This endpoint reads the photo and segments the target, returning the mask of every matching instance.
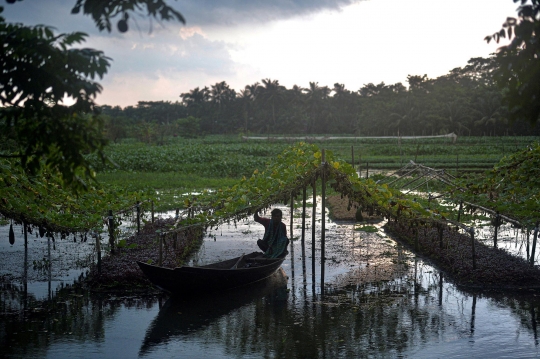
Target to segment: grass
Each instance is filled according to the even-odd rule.
[[[198,192],[207,189],[212,189],[228,187],[237,183],[239,178],[216,178],[193,175],[168,172],[137,172],[117,171],[113,172],[98,173],[97,180],[101,183],[107,186],[129,186],[133,190],[146,190],[151,189],[156,191],[158,197],[155,206],[155,211],[161,212],[181,208],[185,205],[179,201],[178,197],[186,193]]]

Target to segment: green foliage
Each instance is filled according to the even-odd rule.
[[[180,136],[184,138],[195,138],[199,137],[201,132],[200,128],[200,124],[201,120],[192,116],[186,118],[178,119],[176,122],[179,132]]]
[[[314,184],[323,176],[331,188],[348,196],[350,200],[359,203],[362,207],[388,217],[406,217],[420,221],[443,220],[445,213],[440,209],[429,208],[385,184],[378,184],[371,180],[360,179],[351,165],[335,158],[331,151],[325,151],[324,162],[322,152],[314,145],[300,143],[294,146],[287,148],[272,161],[261,171],[255,170],[249,178],[244,177],[235,186],[220,189],[214,192],[205,191],[197,196],[186,196],[184,200],[186,206],[192,206],[201,210],[194,218],[186,218],[179,225],[192,225],[215,226],[225,221],[242,219],[275,203],[287,203],[301,192],[303,188]]]
[[[111,33],[112,28],[111,23],[111,19],[121,14],[121,18],[117,24],[119,32],[126,32],[128,29],[129,14],[135,12],[135,10],[142,10],[146,7],[147,16],[166,21],[175,20],[185,23],[184,17],[178,12],[167,5],[165,1],[161,0],[111,0],[107,1],[99,0],[78,0],[70,13],[77,14],[82,10],[84,15],[90,15],[100,31],[106,30]]]
[[[91,113],[94,109],[93,99],[101,90],[101,86],[91,79],[103,76],[109,66],[109,58],[105,57],[102,52],[90,49],[75,49],[71,46],[85,41],[86,33],[55,34],[51,28],[43,26],[30,27],[19,24],[8,24],[0,17],[0,40],[4,46],[0,58],[3,70],[0,77],[0,129],[2,144],[0,148],[0,157],[18,158],[22,167],[31,175],[37,174],[44,166],[59,171],[67,184],[72,184],[79,189],[86,184],[77,177],[82,174],[91,179],[92,173],[83,154],[95,151],[100,158],[105,141],[101,138],[101,123],[98,119],[82,113]],[[76,104],[69,106],[61,104],[65,96],[73,98]]]
[[[461,181],[461,186],[467,189],[466,193],[455,192],[456,199],[463,199],[497,211],[521,222],[525,227],[530,228],[538,221],[538,210],[540,206],[540,143],[535,143],[523,150],[505,157],[491,170],[477,176],[472,176]]]
[[[116,211],[148,197],[145,192],[130,192],[127,187],[120,188],[118,187],[102,188],[94,186],[90,186],[87,192],[77,195],[64,188],[62,179],[52,171],[52,173],[45,171],[38,175],[30,177],[19,167],[7,160],[0,160],[0,214],[15,221],[38,227],[47,232],[72,232],[79,231],[100,230],[103,225],[103,218],[109,209]]]
[[[87,35],[83,33],[55,34],[52,27],[42,25],[34,26],[9,23],[0,16],[0,41],[2,45],[0,60],[2,70],[0,74],[0,158],[19,158],[19,165],[30,175],[37,175],[40,170],[57,171],[64,182],[76,190],[86,189],[87,185],[80,175],[89,180],[94,176],[84,155],[93,151],[103,160],[103,149],[105,142],[102,135],[102,120],[89,116],[96,113],[95,96],[103,90],[100,84],[94,81],[96,77],[102,78],[110,65],[110,59],[100,51],[87,48],[73,48],[85,41]],[[111,0],[107,1],[77,0],[71,13],[78,13],[81,9],[85,15],[91,15],[99,29],[111,31],[110,19],[119,15],[123,17],[118,23],[120,31],[127,31],[129,14],[146,8],[148,16],[156,19],[185,21],[180,13],[171,8],[162,0]],[[72,106],[62,104],[66,97],[75,100]]]
[[[521,3],[517,10],[518,18],[508,17],[504,23],[502,29],[492,35],[485,38],[487,42],[494,40],[498,43],[501,37],[511,40],[510,44],[500,48],[496,58],[498,66],[495,72],[495,78],[500,88],[504,90],[504,101],[509,107],[509,116],[514,120],[525,119],[535,125],[540,117],[540,3],[536,0],[513,0]]]

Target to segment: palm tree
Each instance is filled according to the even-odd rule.
[[[318,82],[310,82],[309,87],[304,90],[306,94],[306,102],[307,108],[309,115],[309,122],[306,131],[311,132],[314,128],[314,124],[322,121],[322,113],[324,109],[324,100],[328,99],[329,95],[331,91],[327,86],[322,87],[318,86]]]
[[[275,111],[275,105],[283,100],[283,96],[285,91],[285,87],[280,85],[278,80],[271,80],[267,78],[262,80],[263,86],[259,86],[258,90],[261,98],[265,104],[269,104],[271,108],[271,116],[274,127],[276,126]]]

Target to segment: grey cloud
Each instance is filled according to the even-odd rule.
[[[315,13],[324,10],[338,10],[343,7],[361,0],[277,0],[273,1],[265,0],[255,0],[251,1],[239,0],[188,0],[182,2],[177,5],[172,3],[183,15],[186,19],[188,25],[203,25],[221,26],[240,25],[246,23],[262,23],[280,19],[285,19]]]
[[[336,11],[343,7],[362,0],[251,0],[196,0],[174,1],[168,0],[168,4],[184,15],[188,26],[234,26],[252,23],[263,23],[280,19],[285,19],[314,13],[325,10],[332,10]],[[8,22],[22,22],[28,25],[41,24],[55,26],[61,31],[84,31],[92,34],[99,33],[88,16],[79,15],[71,15],[71,10],[76,0],[25,0],[11,5],[5,3],[3,15]],[[151,23],[141,15],[137,20],[137,25],[131,20],[131,28],[139,29],[144,32],[148,30],[150,26],[159,27],[155,22]],[[164,27],[170,27],[165,22]]]
[[[117,41],[114,46],[108,46],[106,54],[114,59],[111,71],[117,74],[126,73],[139,73],[149,77],[153,73],[170,71],[175,72],[198,72],[210,75],[221,75],[225,76],[234,72],[234,64],[227,50],[226,44],[220,41],[210,41],[197,33],[185,40],[170,34],[166,37],[161,34],[153,39],[143,38],[136,42],[136,47],[132,48],[133,41],[123,40]]]

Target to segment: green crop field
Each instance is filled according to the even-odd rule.
[[[94,159],[93,164],[98,174],[97,179],[103,184],[122,185],[137,189],[154,189],[160,193],[161,210],[176,207],[175,198],[182,193],[197,191],[208,188],[217,188],[231,186],[244,176],[249,177],[256,169],[263,170],[267,162],[295,142],[284,140],[244,140],[237,136],[208,136],[200,139],[171,138],[162,145],[149,145],[129,140],[108,146],[106,152],[111,162],[104,165]],[[460,137],[454,142],[447,138],[423,139],[344,139],[309,141],[328,151],[332,151],[336,157],[351,163],[353,154],[355,166],[364,176],[369,167],[370,175],[379,170],[397,170],[411,161],[439,169],[446,169],[453,174],[490,169],[505,156],[521,149],[537,140],[536,137]]]

